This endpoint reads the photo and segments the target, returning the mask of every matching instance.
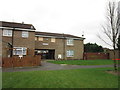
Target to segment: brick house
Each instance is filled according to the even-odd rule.
[[[41,32],[35,31],[35,29],[33,25],[31,24],[18,23],[12,22],[7,22],[1,21],[0,23],[0,27],[2,35],[2,57],[6,57],[22,55],[24,56],[29,55],[29,56],[36,55],[41,55],[42,57],[42,59],[83,59],[84,46],[83,44],[84,38],[83,38],[76,36],[68,34],[51,33],[45,32]]]
[[[15,55],[34,55],[35,43],[34,39],[35,33],[35,29],[33,25],[29,24],[19,23],[11,22],[7,22],[1,21],[0,28],[1,30],[0,31],[3,31],[1,32],[2,34],[2,57],[9,57]]]
[[[43,59],[69,59],[67,60],[72,59],[83,59],[83,53],[84,51],[83,46],[84,48],[83,44],[83,40],[85,39],[77,36],[66,34],[53,33],[43,32],[35,32],[35,50],[37,54],[39,53],[41,54]]]
[[[112,49],[104,48],[104,52],[109,54],[109,59],[114,59],[114,50]],[[118,59],[120,55],[119,50],[117,48],[115,51],[115,58]]]

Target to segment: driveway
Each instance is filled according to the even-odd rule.
[[[4,72],[12,72],[25,71],[34,71],[47,70],[64,70],[73,69],[86,68],[94,68],[107,67],[113,67],[113,65],[71,65],[61,64],[57,64],[49,63],[45,61],[42,61],[42,66],[26,67],[21,67],[17,68],[19,67],[15,68],[5,68],[1,70]]]

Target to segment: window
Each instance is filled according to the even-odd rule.
[[[74,55],[74,51],[72,50],[68,50],[67,53],[67,57],[73,57]]]
[[[12,30],[3,30],[3,36],[12,36]]]
[[[67,39],[67,45],[74,45],[73,40],[74,39]]]
[[[22,37],[27,38],[29,35],[30,34],[26,31],[22,31]]]
[[[43,37],[39,37],[38,39],[39,41],[43,41]]]
[[[48,41],[48,38],[46,38],[44,39]]]
[[[35,41],[37,41],[37,37],[35,37]]]
[[[27,53],[27,48],[25,47],[14,47],[13,51],[13,55],[26,55]]]
[[[55,42],[55,38],[51,38],[51,42]]]

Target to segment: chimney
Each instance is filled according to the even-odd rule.
[[[24,24],[24,22],[21,23]]]

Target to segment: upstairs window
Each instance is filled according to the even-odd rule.
[[[43,41],[43,37],[39,37],[38,39],[39,41]]]
[[[51,38],[51,42],[55,42],[55,38]]]
[[[3,30],[3,36],[10,36],[11,38],[12,34],[12,30]]]
[[[73,39],[67,39],[67,45],[74,45]]]
[[[67,57],[73,57],[74,55],[74,51],[72,50],[67,50]]]
[[[26,55],[27,53],[27,48],[25,47],[14,47],[13,51],[13,55]]]
[[[35,37],[35,41],[37,41],[37,37]]]
[[[22,31],[22,37],[27,38],[29,37],[29,33],[26,31]]]
[[[50,39],[46,38],[44,39],[47,41]]]

